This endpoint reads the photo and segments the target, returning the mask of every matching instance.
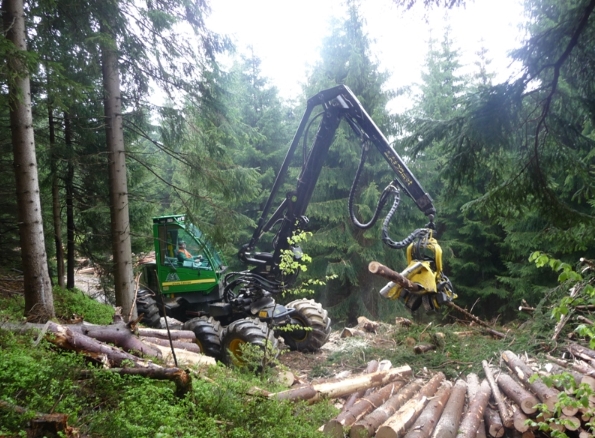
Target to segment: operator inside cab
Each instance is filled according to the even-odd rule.
[[[193,257],[190,252],[186,249],[186,245],[185,241],[181,240],[178,243],[178,247],[177,258],[179,262],[183,263],[183,262],[188,260],[192,261]]]

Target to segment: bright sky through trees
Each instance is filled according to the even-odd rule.
[[[463,64],[472,64],[474,53],[480,49],[482,42],[488,50],[488,57],[493,60],[491,67],[497,74],[496,81],[502,81],[512,75],[506,53],[517,46],[521,36],[517,26],[523,21],[523,11],[520,0],[470,0],[466,7],[450,11],[439,9],[426,13],[421,7],[405,12],[397,8],[391,0],[362,0],[361,12],[366,20],[368,34],[374,42],[374,50],[382,68],[391,73],[390,86],[396,88],[419,82],[428,39],[431,37],[441,41],[445,25],[450,25],[456,46],[461,50]],[[333,17],[341,17],[344,11],[341,0],[303,0],[299,2],[272,0],[213,0],[212,13],[208,24],[212,30],[232,36],[240,51],[251,45],[262,60],[263,73],[278,87],[283,98],[292,98],[299,94],[301,81],[305,78],[308,66],[313,65],[319,55],[319,47],[328,30],[328,21]]]

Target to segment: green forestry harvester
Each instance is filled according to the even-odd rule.
[[[349,212],[355,226],[366,230],[374,225],[387,201],[392,195],[393,205],[383,223],[382,240],[392,248],[403,248],[411,244],[420,252],[420,248],[436,253],[432,237],[435,209],[431,199],[381,132],[348,87],[341,85],[321,92],[308,100],[307,108],[272,188],[251,240],[240,248],[239,257],[245,264],[252,266],[249,270],[227,273],[221,257],[198,228],[179,215],[157,217],[153,219],[155,261],[143,265],[143,275],[137,297],[138,312],[144,314],[143,322],[152,327],[160,327],[160,317],[169,316],[183,322],[183,328],[194,332],[202,351],[229,364],[235,361],[245,343],[276,348],[278,335],[292,350],[315,351],[327,342],[331,329],[331,322],[326,310],[314,300],[300,299],[281,306],[275,299],[294,278],[287,278],[279,267],[282,256],[289,249],[298,260],[302,251],[288,242],[295,233],[305,230],[308,223],[305,213],[339,124],[344,120],[361,140],[362,155],[349,198]],[[383,191],[372,219],[364,225],[358,221],[353,210],[355,191],[370,145],[374,145],[397,175]],[[399,203],[402,189],[431,220],[426,227],[416,230],[404,240],[395,242],[387,235],[388,224]],[[411,268],[409,274],[423,280],[423,295],[432,296],[428,302],[435,306],[452,298],[452,291],[444,286],[441,264],[426,255],[423,260],[410,260]],[[318,127],[295,187],[271,213],[272,208],[299,143],[308,144],[308,132],[315,121]],[[275,227],[272,251],[258,252],[255,248],[264,234]],[[387,295],[393,299],[404,295],[398,290]],[[409,307],[419,306],[420,298],[408,302]],[[314,108],[321,108],[320,113],[311,117]]]

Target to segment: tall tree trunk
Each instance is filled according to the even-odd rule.
[[[51,155],[50,160],[52,183],[52,208],[54,235],[54,240],[56,253],[57,273],[58,285],[63,289],[65,285],[64,274],[65,274],[64,253],[62,242],[62,230],[61,217],[59,180],[57,168],[58,154],[56,150],[55,131],[53,112],[51,105],[48,100],[48,114],[49,136],[50,147]],[[49,72],[48,74],[48,91],[49,89]]]
[[[22,54],[26,51],[26,42],[23,0],[4,0],[2,4],[3,25],[7,39],[16,46],[17,52],[9,56],[7,66],[11,79],[9,83],[10,115],[14,161],[19,228],[25,292],[25,315],[33,321],[46,321],[54,316],[53,296],[47,264],[42,217],[31,107],[30,82],[26,67],[18,52]]]
[[[67,276],[66,287],[72,290],[75,286],[75,279],[74,275],[75,269],[75,256],[74,233],[75,229],[74,222],[74,209],[73,205],[74,195],[74,153],[72,139],[72,130],[70,120],[70,113],[64,112],[64,126],[65,144],[68,151],[69,157],[67,168],[65,183],[66,195],[66,213],[67,235]]]
[[[130,232],[126,164],[122,122],[120,83],[116,40],[106,24],[102,22],[100,30],[104,37],[101,46],[103,82],[104,90],[104,105],[106,128],[109,176],[111,227],[115,285],[116,305],[122,307],[122,313],[127,320],[129,317],[136,318],[136,310],[134,306],[134,281],[132,269],[131,241]]]

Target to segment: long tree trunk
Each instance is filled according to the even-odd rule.
[[[70,114],[65,112],[64,115],[64,126],[65,144],[68,151],[69,158],[68,162],[65,182],[66,196],[66,213],[67,235],[67,276],[66,287],[72,290],[75,286],[75,255],[74,234],[75,230],[74,219],[74,154],[72,138],[72,132],[70,120]]]
[[[65,285],[65,281],[64,277],[65,273],[64,252],[62,242],[62,230],[61,217],[59,181],[57,165],[58,159],[58,154],[56,149],[55,130],[53,114],[53,109],[48,101],[48,114],[49,138],[51,155],[50,160],[52,183],[52,210],[54,234],[54,241],[56,253],[57,274],[58,284],[62,289]],[[48,91],[49,89],[49,72],[48,74]]]
[[[101,47],[104,94],[104,105],[106,129],[106,138],[108,157],[112,246],[113,256],[116,305],[122,307],[122,313],[126,319],[138,317],[134,305],[134,279],[132,269],[131,243],[126,168],[126,158],[123,133],[120,84],[118,66],[117,43],[107,24],[101,22],[101,32],[103,36]]]
[[[14,161],[18,215],[25,295],[25,314],[30,320],[43,321],[54,317],[53,296],[47,264],[43,226],[31,107],[30,81],[26,67],[21,57],[14,53],[8,60],[7,66],[11,79],[9,83],[10,115]],[[23,0],[4,0],[2,4],[3,25],[7,39],[15,45],[18,52],[26,52],[26,42]]]

